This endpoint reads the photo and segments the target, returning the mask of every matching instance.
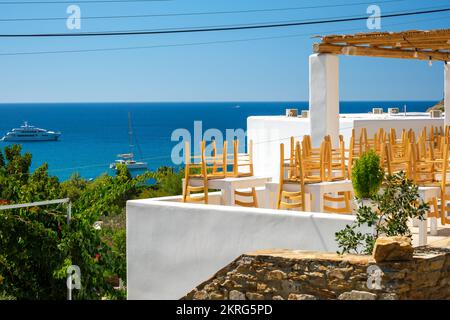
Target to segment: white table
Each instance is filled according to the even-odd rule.
[[[312,201],[311,208],[306,209],[315,212],[323,212],[324,201],[323,198],[324,194],[331,193],[344,192],[348,191],[353,192],[351,180],[339,180],[341,181],[325,182],[315,183],[309,184],[305,184],[305,194],[312,194]],[[269,208],[275,208],[275,201],[272,196],[272,194],[277,194],[278,190],[279,182],[270,182],[266,184],[266,198],[269,204]],[[298,186],[294,184],[285,184],[285,190],[291,192],[298,191]]]
[[[271,177],[257,176],[251,176],[249,177],[230,177],[222,179],[212,179],[208,180],[208,188],[221,190],[222,196],[223,205],[233,206],[235,202],[235,196],[234,191],[238,189],[247,189],[251,188],[264,187],[266,183],[271,182]],[[190,186],[203,186],[203,180],[197,179],[190,179]],[[184,185],[184,178],[183,180],[183,187]]]

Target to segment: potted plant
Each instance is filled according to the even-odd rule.
[[[371,254],[376,240],[380,236],[394,237],[395,236],[402,236],[411,237],[411,232],[407,223],[409,219],[425,219],[428,210],[430,206],[421,199],[418,190],[418,186],[406,177],[405,173],[401,172],[396,174],[387,176],[385,180],[384,187],[381,193],[372,195],[373,207],[361,205],[357,210],[355,222],[351,225],[347,225],[344,229],[336,233],[336,238],[341,253]],[[360,230],[366,230],[370,229],[373,231],[364,233]]]
[[[384,172],[380,164],[380,157],[372,149],[363,154],[354,164],[352,170],[351,178],[354,191],[357,202],[365,206],[372,206],[372,199],[378,192],[384,179]]]

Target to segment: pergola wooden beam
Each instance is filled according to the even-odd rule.
[[[370,47],[345,45],[322,44],[313,44],[313,51],[316,53],[327,53],[341,55],[364,56],[373,57],[396,58],[407,59],[430,60],[430,56],[432,60],[450,61],[450,53],[448,53],[437,51],[409,50],[393,49]]]
[[[375,57],[427,60],[431,58],[433,60],[439,60],[450,61],[450,29],[443,30],[421,31],[409,31],[393,33],[385,32],[379,32],[350,35],[332,35],[321,37],[322,41],[321,43],[314,44],[313,49],[315,53],[325,53]]]

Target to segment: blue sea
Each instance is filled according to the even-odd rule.
[[[59,177],[62,181],[68,179],[75,171],[85,178],[94,178],[106,172],[113,174],[108,165],[115,160],[117,154],[129,152],[128,113],[132,115],[132,125],[138,148],[135,149],[136,159],[143,158],[148,164],[149,169],[155,169],[163,165],[174,166],[171,160],[171,151],[178,141],[171,141],[171,134],[175,129],[184,128],[193,133],[194,121],[202,121],[203,132],[210,128],[216,128],[225,133],[226,129],[246,128],[246,117],[253,115],[283,115],[286,108],[308,109],[308,102],[217,102],[203,103],[81,103],[23,104],[0,104],[0,137],[13,128],[20,126],[24,121],[41,128],[62,132],[60,140],[55,142],[37,142],[21,143],[24,150],[33,154],[32,170],[44,163],[48,163],[50,173]],[[340,113],[369,112],[374,107],[382,107],[386,110],[390,107],[399,107],[402,112],[404,104],[408,111],[424,111],[438,101],[372,101],[368,102],[341,102]],[[2,148],[8,142],[0,142]]]

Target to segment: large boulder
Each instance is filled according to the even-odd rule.
[[[414,250],[411,244],[411,239],[408,237],[397,236],[399,237],[380,237],[376,240],[373,252],[373,257],[377,263],[385,261],[401,261],[412,260],[413,256]]]

